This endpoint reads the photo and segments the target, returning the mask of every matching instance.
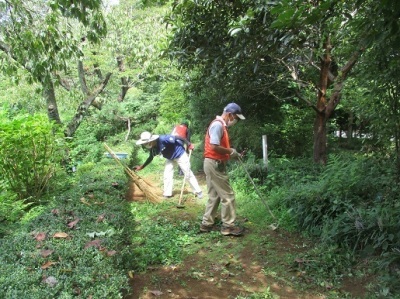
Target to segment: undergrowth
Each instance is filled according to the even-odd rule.
[[[316,249],[299,258],[305,263],[298,264],[319,284],[337,284],[343,277],[356,275],[351,268],[362,259],[369,259],[374,266],[372,270],[365,269],[365,275],[375,272],[378,276],[381,283],[370,291],[378,296],[395,296],[399,293],[398,280],[400,278],[399,261],[400,236],[399,229],[399,206],[398,199],[400,189],[396,178],[394,166],[390,159],[351,155],[331,156],[327,167],[317,167],[309,160],[272,159],[268,168],[268,176],[259,177],[256,172],[252,171],[253,179],[263,198],[257,195],[250,180],[242,168],[233,166],[234,183],[238,189],[245,190],[245,205],[253,210],[250,214],[267,225],[277,219],[280,226],[292,231],[298,231],[312,238],[318,242]],[[273,212],[276,219],[262,206],[264,201]],[[250,173],[253,168],[252,159],[246,166]],[[390,269],[389,273],[382,269]]]
[[[106,161],[95,166],[82,167],[69,182],[64,179],[65,186],[53,194],[47,205],[34,208],[21,219],[18,227],[0,240],[0,261],[2,265],[2,271],[0,275],[0,298],[69,298],[78,296],[84,298],[122,298],[123,294],[129,291],[127,273],[132,265],[133,258],[130,241],[131,231],[134,226],[129,207],[124,199],[126,178],[122,171]]]

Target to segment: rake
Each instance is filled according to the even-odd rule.
[[[260,192],[249,173],[242,160],[240,156],[239,155],[238,159],[247,176],[253,185],[254,187],[254,189],[263,203],[266,207],[268,211],[272,217],[276,222],[269,225],[269,226],[272,230],[276,230],[278,228],[279,224],[276,217],[275,216],[271,210],[263,196],[262,196]]]

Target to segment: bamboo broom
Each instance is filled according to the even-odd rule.
[[[126,173],[130,176],[133,181],[145,195],[147,199],[154,203],[158,203],[162,202],[162,200],[157,194],[153,192],[150,186],[138,175],[121,162],[120,160],[106,143],[103,144],[106,149],[117,162],[119,165],[123,167]]]

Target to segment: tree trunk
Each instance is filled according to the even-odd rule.
[[[314,124],[314,151],[313,149],[314,154],[313,159],[314,157],[314,162],[319,164],[326,165],[327,159],[327,139],[326,124],[326,120],[324,114],[325,113],[318,113],[315,119]]]
[[[52,121],[56,122],[57,124],[61,124],[61,120],[59,114],[55,95],[54,86],[50,76],[49,76],[45,79],[41,80],[43,91],[43,96],[46,100],[47,108],[47,112],[49,120]]]
[[[316,109],[317,113],[314,125],[314,152],[313,154],[314,162],[325,165],[327,161],[327,122],[341,100],[341,93],[348,74],[355,64],[363,50],[363,48],[354,52],[348,62],[340,69],[338,77],[331,73],[332,64],[331,49],[332,48],[329,37],[327,37],[324,46],[325,53],[321,61],[320,77]],[[334,86],[328,101],[327,93],[328,89],[333,82]]]
[[[330,68],[332,60],[330,52],[331,50],[330,38],[328,36],[324,44],[325,53],[321,60],[320,77],[318,89],[318,95],[316,109],[317,110],[316,117],[314,123],[314,155],[313,153],[314,162],[325,165],[327,161],[327,140],[326,123],[327,119],[326,115],[327,97],[327,92],[328,88],[331,83],[329,76]]]
[[[349,115],[348,121],[347,136],[347,143],[350,144],[352,140],[353,136],[353,132],[354,118],[354,113],[351,111]]]
[[[129,77],[123,76],[121,76],[121,90],[120,94],[118,98],[118,102],[122,102],[124,99],[126,95],[126,94],[130,87],[129,85],[129,81],[130,81]],[[117,62],[118,68],[120,72],[124,72],[125,71],[125,67],[123,59],[124,58],[120,56],[118,57],[117,58]]]
[[[78,72],[80,84],[82,92],[86,97],[90,95],[89,88],[88,90],[86,79],[85,72],[83,64],[84,63],[80,60],[79,59],[78,66]],[[102,103],[96,99],[94,99],[91,104],[91,105],[99,110],[101,110],[102,106]],[[99,69],[98,72],[100,71]]]

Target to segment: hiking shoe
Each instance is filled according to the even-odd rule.
[[[212,225],[207,225],[201,224],[200,227],[200,232],[210,232],[212,231],[214,226]]]
[[[221,234],[225,236],[231,235],[234,236],[239,236],[243,234],[244,229],[238,226],[233,226],[231,227],[222,227],[221,230]]]
[[[201,191],[194,194],[198,197],[196,198],[202,199],[203,197],[203,192]]]

